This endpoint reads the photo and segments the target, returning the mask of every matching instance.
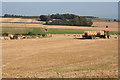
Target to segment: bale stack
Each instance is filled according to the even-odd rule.
[[[99,31],[98,30],[97,35],[104,35],[104,31]]]
[[[85,31],[85,35],[97,35],[97,32],[95,31]]]
[[[84,34],[87,35],[104,35],[104,31],[85,31]]]
[[[100,31],[100,35],[104,35],[104,31]]]

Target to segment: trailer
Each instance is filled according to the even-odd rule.
[[[85,31],[83,35],[81,36],[84,38],[91,39],[95,39],[96,37],[103,38],[110,38],[109,31],[108,31],[102,30],[104,31]]]

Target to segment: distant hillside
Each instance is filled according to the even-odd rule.
[[[112,19],[100,18],[93,18],[92,21],[95,22],[100,22],[98,21],[103,22],[118,22],[118,20],[116,19]]]

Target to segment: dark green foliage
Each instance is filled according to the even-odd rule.
[[[92,20],[91,19],[87,19],[86,17],[74,15],[75,14],[53,14],[51,15],[41,15],[40,17],[41,21],[46,21],[46,24],[49,25],[62,25],[75,26],[91,26],[92,24]],[[93,18],[93,17],[92,16],[92,18]]]
[[[115,19],[112,21],[116,22],[119,20]]]
[[[41,21],[49,21],[50,19],[50,17],[46,15],[41,15],[40,18]]]
[[[33,33],[32,32],[28,32],[27,36],[28,35],[33,35]]]
[[[8,14],[4,14],[3,18],[38,18],[38,16],[24,16],[20,15]]]
[[[8,36],[9,33],[4,32],[3,34],[2,32],[2,36]]]
[[[50,19],[62,19],[64,17],[59,14],[55,14],[57,15],[52,14],[50,17],[52,18]]]

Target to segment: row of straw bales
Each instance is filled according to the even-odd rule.
[[[104,31],[85,31],[85,35],[104,35]]]

